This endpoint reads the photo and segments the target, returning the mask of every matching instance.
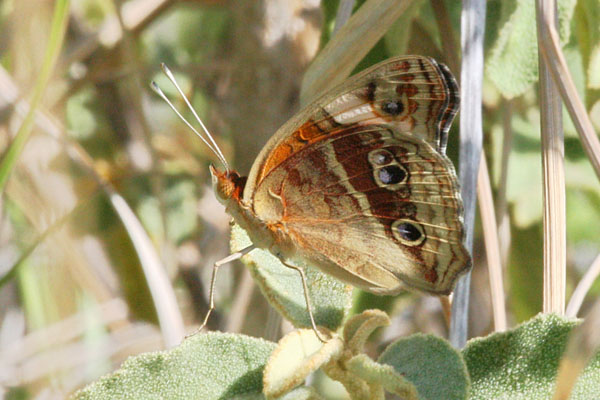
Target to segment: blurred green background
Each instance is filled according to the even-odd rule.
[[[298,96],[304,70],[333,33],[338,0],[221,0],[153,1],[72,0],[65,40],[30,138],[0,198],[0,392],[12,398],[59,397],[116,368],[128,355],[164,348],[155,308],[140,261],[140,255],[107,194],[106,182],[128,203],[150,238],[171,283],[188,333],[196,329],[207,308],[207,287],[213,262],[228,255],[229,218],[211,194],[208,164],[219,162],[147,85],[154,79],[190,121],[193,117],[159,68],[165,61],[233,166],[245,175],[265,142],[299,107]],[[525,0],[491,0],[487,3],[484,104],[484,145],[492,179],[505,271],[507,307],[511,326],[542,311],[542,193],[536,44],[533,3]],[[0,2],[0,151],[5,152],[22,119],[43,60],[55,2],[38,0],[4,0]],[[459,79],[461,1],[417,0],[359,65],[358,70],[397,54],[424,54],[448,65]],[[567,196],[567,297],[600,251],[600,185],[584,153],[569,117],[564,113]],[[600,7],[597,0],[559,1],[560,30],[569,67],[595,127],[600,130]],[[217,287],[217,312],[209,322],[210,329],[235,331],[276,340],[286,328],[241,268],[223,268]],[[437,299],[414,294],[385,298],[355,292],[355,310],[377,307],[392,313],[394,324],[377,340],[384,341],[413,332],[433,332],[445,336],[448,331]],[[489,334],[492,325],[484,243],[476,226],[469,336]],[[458,155],[458,127],[452,128],[448,153],[456,163]],[[587,298],[597,298],[600,287],[597,281]]]

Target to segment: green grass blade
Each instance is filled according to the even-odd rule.
[[[2,192],[13,168],[19,157],[28,139],[32,129],[35,118],[35,113],[49,82],[62,46],[68,22],[70,0],[57,0],[55,5],[49,40],[41,70],[35,85],[32,98],[28,112],[24,119],[22,124],[9,148],[0,162],[0,193]]]

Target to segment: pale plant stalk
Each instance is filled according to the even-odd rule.
[[[470,285],[470,271],[465,277],[458,281],[454,297],[441,297],[440,299],[445,319],[449,326],[450,332],[450,341],[458,347],[465,346],[467,335],[468,313],[468,308]],[[442,42],[442,49],[444,53],[446,62],[451,70],[456,71],[460,70],[458,45],[456,44],[450,19],[447,9],[443,0],[430,0],[431,6],[434,12],[439,31],[446,38]],[[468,165],[463,165],[464,170],[466,174],[472,173],[477,174],[477,172],[466,172],[471,167]],[[494,317],[496,321],[496,315],[500,315],[500,321],[505,320],[499,313],[494,312]],[[475,197],[474,188],[471,193],[465,196]],[[468,229],[469,224],[465,224],[467,231],[467,235],[469,235]],[[505,326],[506,323],[499,322],[499,326]],[[471,143],[478,147],[477,140]],[[470,240],[467,236],[467,243],[472,240],[472,231]],[[485,13],[484,8],[477,11]],[[503,305],[502,307],[502,315],[505,315]],[[459,85],[463,76],[459,76]],[[493,302],[498,297],[493,295]],[[467,34],[466,28],[462,35]],[[482,26],[480,31],[484,31],[484,26]],[[476,162],[474,158],[469,161]],[[466,15],[463,11],[463,19]],[[462,118],[461,120],[461,132],[462,130]],[[477,41],[472,42],[477,45]],[[465,95],[461,91],[461,96]],[[461,172],[461,182],[463,176]],[[472,201],[474,207],[475,200]]]
[[[47,340],[39,348],[34,349],[35,353],[25,359],[19,361],[14,378],[8,381],[35,385],[44,380],[56,379],[55,375],[62,375],[69,374],[69,378],[60,383],[60,387],[64,390],[63,395],[74,391],[83,385],[89,382],[89,376],[83,373],[92,365],[106,365],[106,359],[114,360],[117,365],[124,361],[124,354],[139,353],[154,351],[161,345],[161,334],[150,324],[135,323],[126,325],[110,333],[106,339],[91,348],[89,337],[56,345],[48,345]],[[34,399],[61,398],[65,397],[39,396]],[[89,318],[83,322],[78,322],[84,324],[89,324]],[[18,368],[25,364],[26,368]],[[115,322],[122,323],[123,319]],[[113,319],[105,319],[109,322]]]
[[[112,299],[95,305],[93,323],[90,317],[90,310],[83,310],[12,341],[0,347],[0,365],[2,369],[4,382],[10,382],[15,386],[35,385],[44,380],[53,379],[57,382],[56,376],[66,375],[70,378],[59,382],[59,386],[66,392],[74,390],[86,382],[84,377],[90,378],[88,374],[78,374],[88,366],[106,362],[108,357],[121,355],[131,349],[140,350],[140,345],[146,338],[138,332],[137,341],[127,344],[122,342],[123,332],[131,329],[132,325],[127,322],[128,308],[122,299]],[[105,340],[96,341],[96,346],[90,346],[89,330],[111,325],[120,327]],[[157,336],[157,329],[152,329],[152,333]]]
[[[352,11],[355,5],[356,1],[354,0],[341,0],[339,4],[338,9],[336,14],[335,23],[333,31],[333,37],[337,33],[342,26],[348,21],[352,14]]]
[[[85,311],[81,311],[57,322],[32,332],[21,338],[10,343],[10,345],[0,348],[0,358],[5,366],[16,366],[50,348],[57,348],[61,346],[84,336],[89,326],[89,320],[86,325],[86,318],[88,318]],[[128,307],[122,299],[114,298],[97,305],[98,318],[103,326],[110,325],[117,322],[121,324],[127,319],[128,311]]]
[[[500,173],[498,183],[496,203],[496,217],[499,221],[507,212],[507,192],[508,168],[513,139],[512,120],[512,112],[513,104],[511,100],[503,100],[502,107],[502,125],[503,133],[501,158]]]
[[[496,208],[495,212],[498,229],[498,235],[502,265],[507,265],[508,252],[511,238],[510,225],[510,217],[508,213],[507,190],[508,168],[513,139],[512,120],[512,100],[503,100],[503,138],[500,173],[495,204]]]
[[[226,331],[231,332],[235,332],[239,330],[243,322],[240,318],[246,311],[250,303],[254,287],[252,278],[248,270],[243,271],[242,283],[236,296],[232,310],[237,310],[239,307],[239,313],[235,312],[229,318]],[[341,0],[336,15],[334,28],[332,34],[332,40],[335,38],[340,29],[345,26],[352,16],[352,12],[355,5],[355,0]],[[276,340],[279,338],[280,328],[283,320],[280,314],[269,308],[269,312],[264,337]],[[329,59],[322,57],[319,62],[313,61],[313,68],[320,68],[325,63],[330,62]],[[309,85],[305,85],[306,73],[303,82],[303,88],[308,91],[317,90]],[[360,60],[351,61],[356,65]],[[244,295],[241,299],[239,295]],[[312,97],[312,94],[307,95]]]
[[[184,328],[182,316],[179,310],[175,294],[169,278],[158,254],[141,223],[123,197],[111,188],[106,189],[110,201],[121,220],[131,239],[141,264],[156,310],[161,330],[164,338],[165,346],[170,348],[180,344],[184,337]]]
[[[562,104],[558,90],[551,78],[546,59],[539,53],[541,131],[544,205],[543,224],[544,237],[543,252],[543,312],[550,313],[564,314],[565,300],[566,265],[566,212],[564,162],[564,135],[562,125]],[[542,26],[556,24],[556,3],[552,0],[537,0],[536,4],[538,33],[538,43],[546,30]]]
[[[228,317],[227,323],[225,331],[230,332],[240,332],[243,326],[244,320],[254,292],[254,282],[248,269],[243,269],[242,276],[232,307],[232,311]],[[335,24],[332,35],[333,37],[346,24],[352,15],[352,11],[355,5],[355,0],[341,0],[338,8],[335,20]],[[276,338],[279,336],[279,332],[272,335],[273,326],[278,327],[281,322],[281,318],[280,314],[271,312],[268,320],[275,319],[275,323],[269,322],[265,329],[265,337],[272,336]]]
[[[462,53],[461,78],[460,153],[459,176],[464,207],[465,245],[468,251],[472,254],[473,235],[475,216],[477,173],[482,145],[482,97],[483,75],[483,44],[485,25],[486,0],[464,0],[461,17],[461,49]],[[459,349],[466,345],[468,321],[468,310],[470,287],[470,271],[458,281],[454,292],[449,337],[452,344]]]
[[[588,114],[580,98],[566,63],[564,55],[561,48],[558,34],[554,25],[550,24],[543,24],[537,28],[542,30],[538,33],[538,41],[541,55],[546,61],[548,67],[564,101],[566,107],[578,133],[584,150],[585,151],[598,178],[600,179],[600,141],[594,130]]]
[[[494,331],[505,331],[507,327],[503,281],[503,272],[496,219],[495,214],[492,192],[487,164],[485,156],[482,154],[479,170],[477,193],[485,243],[491,295],[494,325]]]
[[[245,319],[248,314],[248,310],[251,302],[255,286],[253,279],[248,268],[243,268],[241,272],[241,278],[238,284],[231,308],[231,311],[227,317],[227,322],[225,327],[225,331],[234,333],[241,332]]]
[[[566,312],[567,317],[576,318],[586,295],[594,282],[600,274],[600,255],[598,255],[592,263],[576,287],[572,294],[567,307]]]

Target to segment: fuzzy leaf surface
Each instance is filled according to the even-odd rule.
[[[378,360],[379,363],[393,366],[395,371],[412,383],[418,389],[419,399],[424,400],[444,399],[449,400],[467,399],[470,383],[466,367],[461,355],[445,340],[434,335],[416,334],[398,340],[389,346],[381,355]]]
[[[277,397],[302,383],[309,375],[331,359],[339,356],[343,349],[343,343],[339,337],[335,336],[323,344],[311,329],[302,329],[290,333],[280,340],[276,348],[271,355],[267,363],[264,373],[264,392],[268,398]]]
[[[180,345],[170,350],[142,354],[128,359],[123,364],[120,369],[113,373],[103,377],[76,393],[72,398],[79,400],[111,399],[115,400],[124,399],[197,399],[210,400],[239,398],[248,399],[262,399],[262,372],[268,357],[275,347],[275,343],[240,335],[218,333],[196,334],[187,339]]]
[[[500,2],[501,11],[497,16],[500,21],[491,21],[491,26],[498,26],[498,31],[486,63],[486,72],[496,86],[505,97],[512,98],[523,94],[538,78],[538,62],[535,2],[527,0],[509,0]],[[558,0],[559,35],[563,43],[567,40],[570,34],[570,23],[576,2],[575,0]],[[496,18],[495,14],[490,18]]]
[[[241,259],[248,266],[255,280],[268,301],[287,319],[297,327],[302,328],[311,326],[303,290],[301,278],[298,272],[285,266],[272,254],[268,251],[256,248]],[[352,288],[310,266],[302,265],[305,270],[313,312],[317,325],[324,326],[333,331],[337,330],[341,325],[351,305],[352,297]],[[231,245],[232,251],[236,251],[247,246],[251,243],[245,231],[238,226],[234,224],[231,235]]]
[[[471,340],[462,352],[471,377],[471,399],[494,399],[499,398],[507,400],[527,399],[531,400],[552,399],[559,362],[566,345],[569,333],[577,323],[554,315],[545,315],[541,314],[513,330]],[[600,392],[600,355],[598,353],[579,378],[570,398],[572,400],[588,400],[597,399]]]

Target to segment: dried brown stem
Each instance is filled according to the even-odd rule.
[[[248,314],[248,309],[254,292],[255,284],[248,268],[243,268],[240,281],[237,285],[237,289],[234,298],[230,313],[229,313],[226,326],[224,331],[234,333],[241,332],[245,319]]]
[[[567,317],[576,318],[585,297],[594,282],[600,274],[600,254],[595,259],[590,267],[586,272],[576,287],[571,297],[567,307],[566,313]]]
[[[503,270],[500,251],[497,226],[492,195],[492,190],[490,182],[487,164],[485,156],[482,154],[479,170],[477,193],[485,243],[491,293],[494,324],[495,331],[503,331],[507,329],[507,324],[503,283]]]
[[[564,135],[562,125],[562,105],[558,89],[551,78],[547,58],[539,55],[540,92],[541,132],[544,198],[544,212],[543,219],[544,241],[544,254],[543,263],[544,273],[543,312],[548,313],[552,312],[564,315],[565,299],[566,265],[566,210],[564,164]],[[539,0],[536,2],[537,12],[538,39],[539,43],[545,31],[544,26],[556,24],[556,3],[552,0]]]
[[[593,128],[592,124],[584,106],[578,94],[565,60],[560,44],[555,25],[543,24],[538,27],[538,41],[541,54],[546,62],[554,80],[556,83],[572,120],[578,133],[584,149],[599,179],[600,179],[600,141]]]
[[[454,32],[447,9],[443,0],[430,0],[431,4],[436,20],[440,34],[440,36],[444,38],[442,41],[442,48],[445,58],[446,63],[451,70],[456,72],[460,69],[459,60],[459,52],[455,37]]]

